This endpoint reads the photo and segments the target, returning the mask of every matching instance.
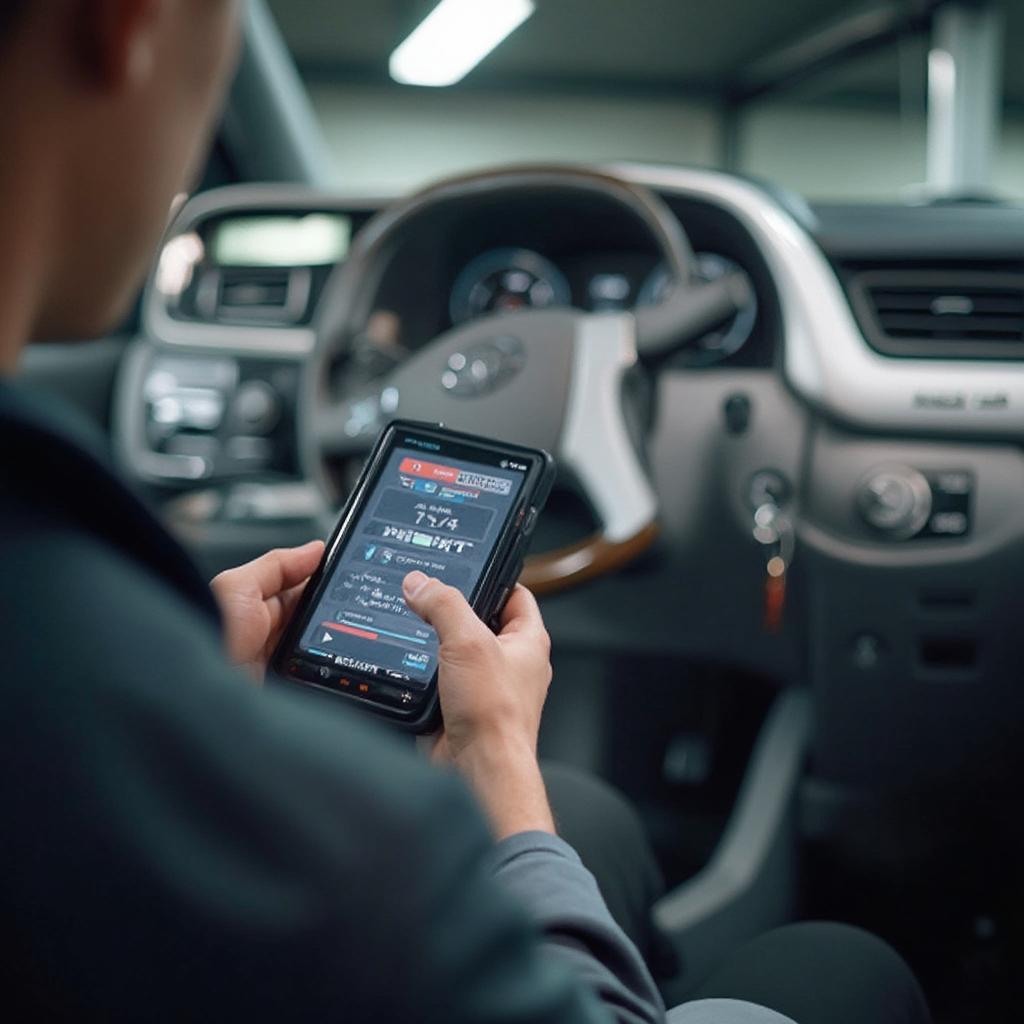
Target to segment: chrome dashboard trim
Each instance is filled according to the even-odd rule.
[[[817,243],[789,212],[754,184],[714,171],[620,163],[607,169],[640,186],[710,202],[735,216],[748,229],[764,256],[778,290],[784,329],[783,369],[786,380],[799,396],[842,421],[868,430],[987,437],[1024,433],[1024,363],[885,357],[868,346],[836,274]]]
[[[210,350],[226,354],[289,356],[303,357],[311,352],[315,343],[315,331],[306,329],[261,327],[241,327],[185,323],[173,320],[161,306],[148,312],[146,320],[146,331],[149,336],[169,345]]]
[[[212,349],[226,354],[305,357],[314,349],[316,338],[315,328],[287,328],[264,326],[233,326],[177,321],[168,315],[164,297],[156,285],[156,263],[145,288],[142,311],[143,334],[163,344],[207,350]],[[160,250],[172,239],[188,232],[210,216],[271,208],[275,210],[303,209],[357,213],[373,213],[388,205],[389,201],[339,196],[317,188],[295,185],[253,184],[228,186],[201,193],[188,201],[173,222],[161,243]]]

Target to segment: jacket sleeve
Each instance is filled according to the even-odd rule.
[[[0,542],[5,568],[0,587],[7,661],[0,735],[0,810],[7,834],[0,855],[0,906],[16,955],[4,957],[0,973],[11,997],[53,1019],[332,1019],[440,1024],[630,1024],[664,1020],[656,993],[627,941],[606,916],[590,879],[564,844],[527,835],[495,849],[481,815],[458,779],[430,767],[381,729],[328,703],[275,690],[259,692],[225,664],[216,633],[187,603],[115,552],[82,538],[27,525],[14,541]],[[558,911],[540,918],[534,911],[539,900]]]
[[[664,1009],[657,989],[640,954],[613,919],[595,881],[572,847],[557,837],[539,831],[510,837],[498,845],[494,857],[496,877],[526,911],[541,925],[551,956],[563,963],[612,1009],[616,1020],[637,1022],[663,1019]]]

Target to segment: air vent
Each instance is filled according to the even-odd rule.
[[[224,268],[206,273],[196,298],[196,309],[203,317],[216,322],[234,324],[292,324],[300,322],[306,313],[310,297],[312,278],[308,268]]]
[[[852,302],[870,345],[886,355],[933,358],[1024,359],[1024,274],[967,270],[881,270],[858,273],[850,282]]]

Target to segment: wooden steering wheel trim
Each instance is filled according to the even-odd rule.
[[[625,541],[611,542],[598,532],[573,545],[529,557],[526,561],[519,582],[538,595],[557,593],[621,568],[651,547],[659,533],[658,525],[653,521]]]

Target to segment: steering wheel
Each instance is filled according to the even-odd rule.
[[[692,276],[693,252],[678,221],[654,193],[604,174],[574,167],[521,167],[481,173],[442,182],[379,214],[356,237],[348,258],[327,286],[317,325],[317,344],[306,366],[298,414],[299,446],[307,478],[319,486],[331,504],[339,498],[327,462],[365,454],[379,430],[392,417],[419,420],[551,451],[561,468],[573,474],[601,524],[597,532],[577,544],[529,557],[521,581],[536,592],[554,592],[620,568],[648,548],[657,536],[657,498],[629,428],[622,401],[623,376],[640,360],[655,360],[696,339],[733,315],[745,299],[746,280],[738,276],[700,284]],[[468,202],[491,202],[523,195],[575,198],[609,202],[638,222],[653,241],[676,284],[663,304],[631,313],[592,314],[570,309],[530,310],[482,317],[439,335],[355,397],[340,399],[331,394],[330,372],[332,364],[366,328],[383,274],[407,232],[422,218]]]

